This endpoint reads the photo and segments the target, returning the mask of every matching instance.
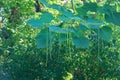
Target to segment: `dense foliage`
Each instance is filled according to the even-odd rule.
[[[119,0],[102,0],[104,1],[96,0],[59,0],[19,0],[0,0],[0,15],[1,19],[0,24],[0,80],[5,80],[9,78],[8,80],[111,80],[119,80],[120,78],[120,34],[120,4]]]

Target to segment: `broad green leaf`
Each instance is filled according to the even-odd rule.
[[[69,32],[65,29],[63,29],[59,27],[55,26],[50,26],[49,29],[49,31],[58,33],[62,33],[67,34]]]
[[[105,18],[107,22],[110,22],[116,25],[120,26],[120,13],[116,12],[112,12],[108,14],[105,14]]]
[[[59,19],[63,21],[74,20],[79,21],[77,20],[82,20],[82,18],[71,15],[73,16],[69,16],[61,15],[60,14]]]
[[[72,36],[79,36],[80,35],[79,32],[79,28],[73,27],[68,27],[69,32],[72,33]]]
[[[99,6],[97,10],[100,12],[100,13],[109,15],[109,13],[116,11],[111,5],[106,4],[103,6]]]
[[[67,35],[68,34],[59,34],[58,42],[59,40],[59,42],[63,42],[68,40]]]
[[[111,28],[107,26],[102,26],[104,27],[100,28],[99,33],[99,37],[103,39],[104,40],[109,41],[112,35],[112,29]]]
[[[41,20],[39,19],[32,19],[28,21],[28,25],[29,23],[32,27],[37,28],[41,28],[43,24]]]
[[[92,19],[88,19],[87,21],[87,25],[92,29],[99,29],[100,26],[104,24],[104,23],[98,20]]]
[[[65,8],[61,6],[56,4],[52,4],[51,7],[52,8],[58,10],[59,12],[63,12],[67,10]]]
[[[41,31],[36,37],[37,47],[40,48],[46,48],[52,44],[53,42],[54,36],[56,36],[52,33],[51,35],[48,29],[45,29]]]
[[[28,21],[28,25],[29,24],[33,27],[37,28],[41,28],[43,25],[43,24],[52,22],[50,21],[54,19],[54,18],[51,13],[47,12],[45,12],[41,14],[43,15],[40,16],[40,19],[34,19],[34,18]]]
[[[48,1],[44,0],[40,0],[40,2],[48,7],[50,7],[50,4],[46,2]]]
[[[61,14],[67,17],[71,17],[75,15],[71,12],[71,11],[67,9],[62,6],[55,4],[51,5],[52,8],[57,10],[61,13],[63,13]]]
[[[81,29],[79,30],[86,31],[88,29],[84,24],[80,23],[79,27]]]
[[[112,23],[116,25],[120,26],[120,12],[116,12],[116,11],[113,6],[106,4],[102,7],[99,7],[98,10],[100,13],[104,13],[105,15],[105,20],[110,23]]]
[[[76,48],[88,48],[90,43],[90,41],[86,38],[82,36],[80,37],[74,37],[72,40]]]
[[[77,11],[79,15],[81,15],[85,16],[86,15],[88,11],[96,12],[97,11],[97,7],[98,7],[96,3],[94,3],[88,2],[90,3],[85,3],[84,5],[77,8],[76,7],[76,11]]]
[[[67,10],[66,10],[62,12],[63,14],[64,15],[70,18],[73,17],[74,17],[74,15],[71,11]]]
[[[52,19],[53,21],[54,18],[52,14],[48,12],[45,12],[41,14],[43,15],[40,16],[40,20],[44,23],[50,23]]]
[[[85,9],[89,11],[96,12],[97,10],[97,6],[98,8],[97,3],[89,2],[90,3],[85,3],[83,7],[81,8]]]
[[[63,21],[68,21],[69,19],[69,18],[63,15],[61,15],[60,14],[59,19]]]
[[[85,16],[87,12],[87,10],[82,8],[83,7],[78,7],[80,8],[76,8],[76,10],[79,16],[82,16],[80,15]]]
[[[70,19],[75,20],[81,20],[83,19],[77,16],[72,16],[74,17],[70,17]]]

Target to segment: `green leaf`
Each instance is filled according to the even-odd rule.
[[[66,10],[62,12],[63,14],[64,15],[70,18],[73,17],[74,17],[74,15],[71,11],[67,10]]]
[[[87,21],[87,25],[92,29],[99,29],[100,26],[104,24],[104,23],[98,20],[92,19],[88,19]]]
[[[103,14],[108,14],[109,16],[109,13],[116,11],[113,7],[114,6],[112,6],[108,4],[103,5],[105,6],[100,6],[98,7],[98,11]]]
[[[106,3],[103,7],[99,7],[98,10],[100,13],[104,13],[105,14],[105,18],[106,22],[112,23],[116,25],[120,26],[120,12],[116,12],[115,8],[113,8],[115,7],[107,4]]]
[[[84,24],[80,23],[79,27],[81,29],[79,30],[86,31],[88,29]]]
[[[58,10],[61,14],[62,12],[62,16],[63,15],[66,17],[73,17],[74,15],[71,11],[67,9],[62,6],[55,4],[54,4],[50,6],[53,7],[51,8]]]
[[[52,44],[54,40],[53,41],[55,34],[54,33],[50,33],[48,29],[44,29],[36,36],[35,40],[36,39],[38,49],[39,48],[46,48]]]
[[[78,21],[82,20],[82,18],[74,16],[75,15],[70,15],[66,16],[64,15],[60,15],[59,18],[61,20],[67,22],[65,21],[72,20],[78,20],[76,21],[80,20]]]
[[[67,10],[65,8],[61,6],[56,4],[52,4],[51,7],[52,8],[58,10],[59,12],[63,12]]]
[[[48,1],[44,0],[40,0],[40,2],[48,7],[50,7],[50,4],[46,2]]]
[[[120,26],[120,13],[116,12],[112,12],[108,14],[105,14],[105,20],[108,22],[110,22],[116,25]]]
[[[78,15],[82,16],[80,15],[85,16],[87,12],[87,10],[82,8],[83,7],[78,7],[80,8],[76,8],[76,10],[78,14]]]
[[[90,42],[86,37],[80,36],[82,37],[74,37],[72,40],[76,48],[88,48],[90,43]]]
[[[63,15],[61,15],[60,14],[59,19],[63,21],[68,21],[69,19],[69,18]]]
[[[49,31],[58,33],[62,33],[67,34],[69,32],[65,29],[63,29],[59,27],[55,26],[50,26],[49,29]]]
[[[88,2],[90,3],[86,3],[82,6],[78,6],[80,7],[76,8],[76,12],[77,11],[79,15],[81,15],[85,16],[86,15],[88,11],[96,12],[97,11],[97,7],[98,7],[96,3]]]
[[[42,24],[50,23],[52,19],[53,21],[54,18],[51,13],[47,12],[46,12],[42,13],[42,15],[40,17],[40,19],[34,19],[34,18],[28,21],[28,25],[29,23],[32,27],[36,28],[40,28],[44,25]]]
[[[81,8],[94,12],[98,11],[97,10],[97,6],[98,8],[97,3],[89,2],[90,3],[85,3],[83,7]]]
[[[59,34],[59,36],[58,40],[60,43],[68,40],[67,35],[68,34]]]
[[[107,26],[102,26],[104,27],[100,28],[99,35],[99,37],[103,39],[104,40],[109,41],[112,35],[112,29],[111,28]]]
[[[74,17],[70,17],[70,19],[75,20],[82,20],[82,18],[77,16],[72,16]]]
[[[79,36],[80,35],[79,32],[79,28],[73,27],[68,27],[69,32],[72,33],[72,36]]]
[[[50,23],[52,19],[53,21],[54,18],[52,14],[48,12],[45,12],[41,14],[43,15],[40,16],[40,20],[44,23]]]
[[[29,23],[32,27],[37,28],[41,28],[43,24],[41,20],[37,19],[32,19],[28,21],[28,25]]]

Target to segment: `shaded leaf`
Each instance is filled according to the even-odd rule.
[[[108,22],[110,22],[116,25],[120,26],[120,13],[116,12],[113,12],[109,13],[109,15],[107,14],[105,14],[105,20]]]
[[[76,10],[78,14],[78,15],[82,16],[80,15],[85,16],[87,12],[87,10],[82,8],[83,7],[78,7],[80,8],[76,8]]]
[[[85,16],[86,15],[88,11],[96,12],[97,11],[97,7],[98,7],[96,3],[88,2],[90,3],[85,3],[84,5],[77,8],[76,7],[76,11],[79,12],[77,13],[82,15]]]
[[[28,21],[28,25],[29,24],[33,27],[37,28],[41,28],[43,24],[41,20],[37,19],[32,19]]]
[[[89,2],[90,3],[85,3],[83,7],[81,8],[85,9],[89,11],[96,12],[97,10],[97,6],[98,8],[97,3]]]
[[[40,19],[34,19],[34,18],[28,21],[28,25],[29,24],[33,27],[37,28],[41,28],[43,25],[43,24],[52,22],[50,21],[54,19],[54,18],[51,13],[47,12],[45,12],[41,14],[43,15],[40,16]]]
[[[83,24],[81,23],[79,26],[80,30],[85,31],[87,30],[87,27]]]
[[[74,17],[70,17],[70,19],[75,20],[81,20],[83,19],[77,16],[72,16]]]
[[[63,21],[68,21],[69,19],[69,18],[63,15],[61,15],[60,14],[59,19]]]
[[[100,26],[103,25],[103,22],[102,22],[98,20],[92,19],[88,19],[87,21],[87,25],[92,29],[99,29]]]
[[[64,15],[70,18],[73,17],[74,17],[74,15],[71,11],[67,10],[66,9],[63,13],[63,15]]]
[[[50,7],[50,4],[46,2],[48,1],[44,0],[40,0],[40,2],[48,7]]]
[[[58,10],[59,12],[63,12],[67,10],[65,8],[61,6],[56,4],[52,4],[51,7],[52,8]]]
[[[88,48],[90,43],[90,41],[86,38],[82,36],[80,37],[74,37],[72,40],[76,48]]]
[[[113,6],[106,4],[103,6],[99,6],[97,10],[100,12],[100,13],[109,15],[109,13],[116,11],[113,7]]]
[[[50,23],[52,19],[53,21],[54,18],[52,14],[48,12],[45,12],[41,14],[43,15],[40,16],[40,20],[44,23]]]
[[[112,35],[112,29],[111,28],[107,26],[102,26],[104,27],[100,28],[99,34],[100,38],[102,38],[104,40],[109,41]]]
[[[69,18],[74,16],[74,15],[71,11],[67,9],[62,6],[55,4],[54,4],[50,6],[53,7],[51,8],[58,10],[61,14],[62,12],[62,16],[69,17]]]
[[[55,34],[52,33],[51,35],[49,31],[48,30],[48,29],[45,29],[41,31],[36,37],[37,47],[40,48],[46,48],[52,44],[53,42],[53,41]]]
[[[65,29],[63,29],[59,27],[55,26],[50,26],[49,29],[49,31],[59,33],[63,33],[67,34],[69,32]]]
[[[59,34],[58,42],[59,40],[59,42],[63,42],[68,40],[67,35],[68,34]]]
[[[72,34],[72,36],[79,36],[79,28],[75,27],[68,27],[69,32],[73,33]]]

